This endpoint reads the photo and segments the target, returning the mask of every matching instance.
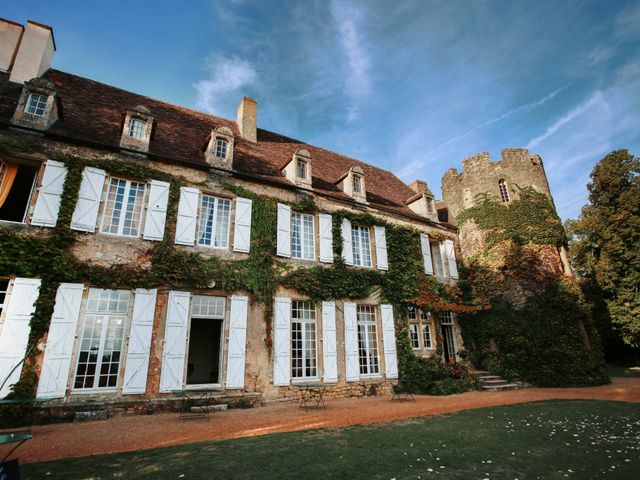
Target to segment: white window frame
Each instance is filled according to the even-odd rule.
[[[206,194],[201,192],[199,197],[198,204],[197,229],[196,236],[196,246],[224,250],[229,250],[229,243],[231,224],[231,212],[232,204],[231,199],[220,197],[214,195]],[[203,227],[202,223],[204,210],[203,205],[205,201],[205,197],[213,199],[214,203],[213,208],[213,222],[211,226],[211,235],[209,243],[201,243],[201,232]],[[226,230],[226,234],[223,238],[225,244],[218,246],[214,245],[215,241],[216,231],[218,228],[218,214],[221,202],[226,202],[228,205],[228,211],[226,221],[226,227],[221,227]]]
[[[215,157],[223,159],[227,158],[229,146],[229,142],[227,139],[220,137],[216,137],[215,144],[215,149],[214,153]]]
[[[144,140],[148,126],[148,122],[145,120],[131,115],[129,122],[127,136],[139,140]]]
[[[133,296],[131,290],[119,289],[112,289],[90,288],[83,303],[83,307],[80,317],[82,320],[79,324],[78,338],[76,352],[74,373],[71,382],[71,394],[78,394],[116,392],[121,386],[121,378],[126,357],[127,347],[127,338],[129,333],[131,318],[131,314],[133,303]],[[82,345],[84,338],[84,331],[88,315],[99,315],[107,318],[107,322],[105,322],[101,328],[96,366],[92,387],[76,387],[76,382],[80,365],[80,356],[82,352]],[[95,384],[99,384],[100,372],[102,365],[102,360],[107,340],[106,336],[109,324],[110,317],[123,317],[121,346],[115,386],[110,386],[100,387]],[[92,299],[91,294],[95,292],[128,292],[128,297],[126,310],[121,312],[112,312],[89,309],[89,304]],[[98,302],[113,301],[98,297]]]
[[[25,112],[32,115],[41,117],[45,115],[47,102],[48,102],[48,95],[41,93],[37,92],[33,92],[29,94],[25,108]]]
[[[379,338],[378,331],[376,307],[372,305],[357,305],[356,310],[358,347],[358,370],[361,378],[381,377]],[[360,348],[363,344],[363,349]],[[364,350],[365,355],[362,354]],[[365,370],[363,373],[363,366]]]
[[[299,382],[319,379],[318,344],[318,318],[316,306],[312,302],[305,300],[292,300],[291,305],[291,378],[292,382]],[[298,351],[294,347],[294,332],[296,332],[294,324],[300,324],[301,347],[299,359],[301,363],[302,376],[297,376],[294,362],[298,357],[294,352]],[[307,353],[306,345],[313,345],[314,358],[312,359],[315,363],[315,375],[307,375],[306,371]],[[313,318],[295,318],[294,312],[299,311],[313,312]],[[309,340],[307,337],[309,333],[306,325],[313,325],[313,339]]]
[[[295,212],[291,212],[290,240],[291,242],[291,258],[303,260],[315,261],[316,257],[315,250],[316,250],[315,241],[315,217],[314,215]],[[294,248],[294,221],[299,222],[299,238],[300,242],[299,249],[300,254],[298,257],[297,252]],[[306,243],[304,239],[309,237],[309,225],[310,227],[310,232],[311,244]],[[305,226],[305,220],[307,220],[307,224]]]
[[[142,235],[144,228],[144,217],[146,210],[146,205],[148,193],[148,186],[147,182],[126,179],[119,177],[109,177],[106,182],[106,191],[104,194],[104,198],[100,231],[103,234],[127,237],[133,238],[137,238]],[[109,228],[106,223],[107,217],[107,210],[109,202],[109,198],[111,187],[113,181],[125,181],[125,189],[123,195],[123,201],[121,207],[117,232],[112,232],[105,229]],[[131,189],[132,183],[143,185],[143,191],[139,215],[137,222],[137,231],[135,235],[123,233],[124,229],[126,215],[129,204],[128,200]],[[112,221],[115,208],[117,193],[116,193],[113,200],[114,206],[111,212],[110,221]],[[134,203],[134,215],[135,213],[135,201]]]
[[[225,371],[224,359],[225,333],[227,326],[227,297],[219,295],[191,295],[189,309],[189,321],[187,335],[187,343],[185,347],[183,375],[182,385],[186,388],[195,390],[213,387],[220,387],[222,384],[223,375]],[[189,340],[191,337],[191,322],[193,318],[212,320],[222,320],[220,339],[218,366],[219,374],[219,383],[195,384],[187,384],[189,353]],[[222,314],[212,313],[194,313],[194,306],[196,298],[209,298],[222,299]]]
[[[352,229],[353,265],[368,268],[372,268],[371,241],[370,227],[368,227],[353,225]],[[366,238],[367,248],[364,247],[362,240]]]

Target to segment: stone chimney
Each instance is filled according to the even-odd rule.
[[[237,113],[237,119],[236,121],[241,135],[243,139],[253,142],[257,142],[257,101],[251,98],[245,96],[243,98],[238,106]]]
[[[52,28],[48,26],[29,20],[19,42],[17,42],[15,53],[15,59],[11,68],[10,82],[22,83],[41,76],[45,71],[51,67],[51,63],[56,47]],[[1,46],[2,56],[5,55],[4,49],[11,46]],[[4,22],[2,26],[4,30]]]
[[[424,181],[416,179],[408,186],[416,193],[420,193],[424,192],[427,188],[427,183]]]
[[[0,19],[0,70],[6,71],[10,71],[14,62],[18,46],[23,35],[24,29],[22,25],[4,19]]]

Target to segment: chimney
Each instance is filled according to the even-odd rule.
[[[56,48],[52,28],[48,26],[29,20],[17,48],[15,60],[11,69],[10,81],[18,83],[23,83],[37,77],[40,77],[45,71],[51,67],[51,62]]]
[[[241,135],[243,139],[253,142],[257,142],[257,101],[251,98],[245,96],[243,98],[238,106],[237,113],[237,119],[236,121]]]
[[[416,193],[424,193],[427,188],[427,183],[424,181],[416,179],[408,186]]]
[[[6,71],[10,71],[13,65],[18,47],[24,31],[24,27],[17,23],[4,19],[0,19],[0,70]]]

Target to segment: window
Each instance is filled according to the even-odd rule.
[[[419,328],[418,324],[413,323],[409,325],[410,329],[410,333],[411,345],[412,349],[417,350],[420,348],[418,327]]]
[[[137,118],[132,118],[130,119],[128,135],[133,138],[139,139],[143,139],[145,135],[147,126],[147,122],[141,119]]]
[[[292,258],[296,258],[308,260],[315,260],[314,230],[314,219],[313,215],[296,213],[292,213],[291,218],[291,254]]]
[[[135,237],[139,235],[146,184],[117,178],[111,178],[108,189],[105,205],[101,230],[104,233]]]
[[[357,319],[360,375],[374,375],[379,374],[379,366],[375,309],[373,306],[357,306]]]
[[[215,149],[215,156],[219,158],[226,159],[227,156],[228,144],[227,140],[221,138],[217,138],[216,140]]]
[[[453,323],[453,319],[451,311],[447,311],[445,312],[441,312],[439,315],[440,320],[443,325],[452,325]]]
[[[8,288],[9,281],[4,279],[0,279],[0,315],[1,315],[4,308],[4,305]]]
[[[221,358],[224,319],[225,315],[225,297],[193,295],[191,305],[191,316],[189,330],[187,370],[186,385],[195,385],[220,384]]]
[[[29,95],[26,108],[27,113],[39,116],[44,116],[45,111],[48,97],[44,95],[40,94],[33,93]]]
[[[24,223],[35,185],[38,169],[37,167],[14,163],[10,163],[0,160],[0,220]]]
[[[291,339],[292,343],[292,378],[313,378],[317,377],[317,373],[316,322],[316,312],[313,303],[308,301],[292,301],[292,335]]]
[[[409,320],[416,320],[417,318],[417,309],[415,306],[411,305],[408,308],[408,316]]]
[[[128,315],[130,292],[125,290],[108,290],[91,288],[89,292],[82,329],[78,360],[74,384],[74,389],[115,389],[117,382],[121,356],[125,325]]]
[[[433,264],[434,268],[434,272],[436,276],[443,277],[445,276],[444,267],[441,250],[440,248],[440,244],[435,242],[430,245],[431,251]]]
[[[198,234],[198,245],[208,246],[215,248],[228,248],[229,227],[231,203],[230,199],[223,199],[208,195],[201,195],[200,206],[200,212]]]
[[[432,345],[430,324],[423,324],[422,326],[423,342],[424,348],[428,349],[432,349],[433,347]]]
[[[301,179],[306,179],[307,177],[307,163],[303,160],[298,159],[297,162],[297,177]]]
[[[352,226],[352,240],[354,261],[354,265],[359,266],[368,267],[372,266],[371,260],[370,243],[370,233],[368,227]]]
[[[508,189],[507,185],[504,179],[500,179],[498,183],[500,192],[501,201],[504,203],[508,203],[510,200]]]
[[[353,175],[352,177],[353,187],[353,192],[356,193],[362,193],[362,184],[361,177],[357,175]]]

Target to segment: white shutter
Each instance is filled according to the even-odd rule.
[[[318,216],[319,220],[319,229],[320,251],[320,261],[326,263],[333,263],[333,243],[332,220],[332,216],[328,214],[324,214],[320,213]]]
[[[54,308],[45,347],[42,367],[37,390],[37,397],[52,398],[61,398],[65,396],[71,364],[84,288],[84,284],[62,283],[57,290]]]
[[[291,342],[290,338],[291,320],[291,299],[284,297],[276,297],[274,307],[274,373],[273,380],[275,386],[287,386],[290,382],[290,346]]]
[[[334,383],[338,381],[337,370],[336,330],[335,307],[335,302],[331,301],[322,301],[322,325],[323,347],[324,383]]]
[[[234,228],[234,242],[233,251],[250,253],[251,234],[252,200],[244,198],[238,197],[236,199],[235,223]]]
[[[200,193],[198,189],[187,187],[180,187],[180,198],[178,208],[177,220],[175,238],[175,243],[183,245],[194,245],[199,197]]]
[[[384,226],[374,226],[374,231],[376,246],[377,268],[381,270],[388,270],[387,244],[386,243],[386,231]]]
[[[0,398],[4,398],[9,392],[12,385],[19,381],[22,369],[22,361],[25,356],[30,330],[30,321],[35,309],[35,302],[38,297],[41,280],[37,279],[16,278],[13,282],[6,306],[6,312],[4,322],[0,327],[0,386],[4,381],[4,385],[0,391]]]
[[[357,321],[356,304],[345,302],[343,307],[344,309],[345,346],[345,348],[346,381],[357,381],[359,378],[359,366],[358,343]]]
[[[67,171],[65,164],[57,161],[49,160],[46,163],[41,186],[40,186],[31,222],[32,225],[51,227],[56,226],[59,211],[60,203]]]
[[[190,292],[170,291],[169,293],[165,329],[160,385],[160,393],[170,392],[174,390],[182,389],[184,377],[184,370],[187,335],[187,331],[189,323],[189,310]]]
[[[149,240],[161,241],[164,237],[166,215],[170,188],[170,184],[167,182],[152,180],[150,186],[146,216],[145,220],[143,238]]]
[[[452,240],[445,240],[444,244],[445,246],[446,254],[448,262],[449,270],[451,278],[458,279],[459,277],[457,266],[455,253],[454,244]]]
[[[290,257],[291,255],[291,208],[287,205],[278,203],[277,210],[277,256]]]
[[[92,167],[85,167],[83,171],[78,200],[71,220],[70,228],[80,231],[89,232],[95,232],[99,208],[106,174],[104,170],[99,169]]]
[[[150,351],[156,304],[157,290],[136,289],[135,294],[126,360],[123,387],[122,394],[144,394],[146,390]]]
[[[382,325],[383,337],[383,346],[385,361],[385,372],[386,378],[398,378],[398,371],[396,349],[395,328],[393,314],[393,307],[390,305],[380,305]]]
[[[244,389],[245,364],[248,300],[248,296],[239,296],[233,295],[231,299],[228,349],[227,362],[226,388]]]
[[[352,227],[351,223],[349,219],[344,218],[342,222],[341,230],[342,236],[342,256],[344,260],[347,265],[354,265],[353,255],[352,232]]]
[[[424,273],[428,275],[433,275],[433,267],[429,237],[425,234],[420,233],[420,237],[421,245],[424,267]]]

